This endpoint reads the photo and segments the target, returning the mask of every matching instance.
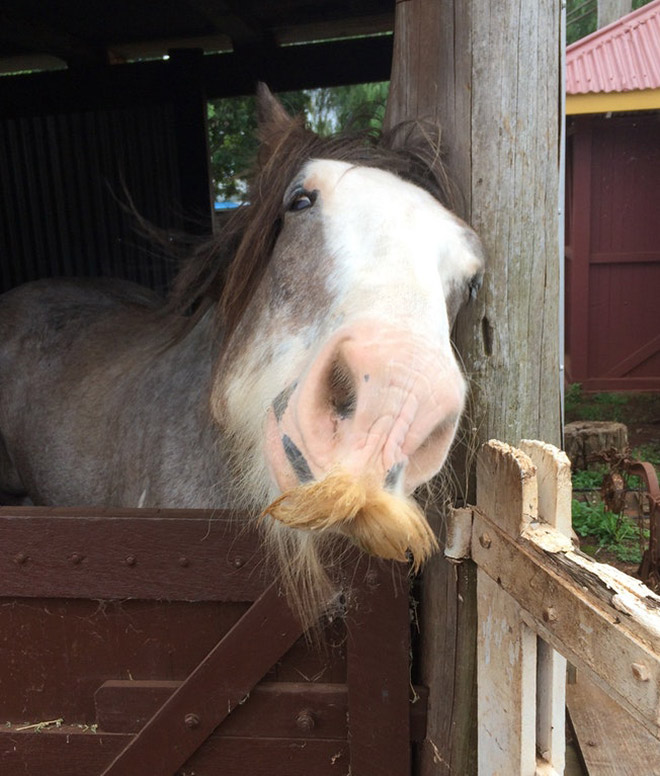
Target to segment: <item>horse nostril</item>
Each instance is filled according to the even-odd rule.
[[[344,360],[338,356],[332,363],[328,379],[328,402],[333,412],[340,420],[344,420],[354,415],[356,409],[357,399],[353,375]]]

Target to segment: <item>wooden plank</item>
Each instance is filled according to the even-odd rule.
[[[660,776],[660,742],[642,727],[602,690],[579,673],[577,682],[568,686],[567,697],[569,713],[589,776]]]
[[[529,457],[519,449],[496,440],[491,440],[481,448],[477,460],[477,506],[494,523],[511,537],[517,539],[525,528],[533,521],[538,520],[538,484],[536,478],[536,468]],[[488,534],[478,537],[483,548],[488,542]]]
[[[245,518],[225,512],[162,510],[140,510],[138,518],[134,510],[58,510],[43,508],[20,509],[0,507],[0,524],[3,540],[0,550],[0,595],[8,597],[40,597],[106,599],[139,598],[168,600],[253,601],[264,591],[267,581],[257,533],[245,530]]]
[[[188,776],[217,776],[221,774],[249,774],[253,776],[290,776],[294,774],[313,774],[317,776],[345,776],[348,772],[348,743],[342,740],[311,740],[303,738],[261,739],[227,737],[221,738],[213,734],[179,773]],[[132,738],[127,734],[101,734],[75,726],[64,726],[55,730],[46,729],[41,731],[8,729],[4,725],[0,730],[0,772],[13,776],[99,776],[107,764]],[[152,773],[146,769],[138,772],[143,776]]]
[[[348,691],[345,685],[337,683],[303,682],[262,682],[251,691],[248,702],[241,704],[217,730],[219,736],[252,736],[258,738],[323,738],[346,739],[348,735]],[[105,733],[136,733],[182,683],[171,681],[144,681],[112,680],[104,683],[95,694],[98,728]],[[416,741],[424,740],[428,689],[421,686],[414,686],[413,693],[418,701],[409,705],[411,740]]]
[[[516,601],[501,589],[498,584],[478,568],[478,600],[479,626],[477,642],[478,670],[478,751],[479,774],[525,775],[534,773],[536,765],[535,730],[536,706],[536,634],[520,619],[520,609]]]
[[[536,724],[536,634],[522,621],[520,605],[479,566],[477,593],[479,628],[477,636],[478,736],[479,773],[533,774],[536,766],[535,728]],[[525,527],[538,518],[538,503],[539,497],[535,466],[526,454],[505,444],[492,440],[480,450],[477,462],[477,504],[505,535],[516,538]],[[473,543],[477,541],[482,549],[489,550],[493,540],[491,531],[477,530],[473,519]]]
[[[350,727],[350,776],[409,776],[411,765],[410,736],[410,634],[409,587],[406,564],[384,562],[363,558],[354,574],[354,580],[364,578],[365,584],[351,590],[347,617],[348,643],[347,662],[348,712]],[[388,618],[383,617],[383,611],[388,611]]]
[[[280,593],[277,584],[272,584],[180,687],[103,772],[103,776],[141,776],[145,773],[155,776],[169,776],[187,761],[218,725],[239,705],[268,670],[293,644],[302,633],[302,627]],[[246,644],[250,644],[249,657],[246,651]]]
[[[536,747],[540,757],[558,773],[563,773],[566,761],[565,707],[566,703],[566,659],[543,640],[538,638],[537,649]],[[566,454],[555,447],[535,440],[522,440],[518,447],[528,455],[537,469],[538,509],[540,518],[570,539],[572,532],[572,495],[571,464]]]
[[[660,702],[660,600],[638,582],[620,574],[618,583],[613,569],[573,552],[571,543],[558,533],[553,538],[554,549],[547,540],[543,550],[539,546],[553,529],[539,529],[535,543],[528,539],[514,540],[486,516],[475,510],[472,550],[477,565],[520,603],[525,612],[525,621],[545,640],[577,666],[595,676],[622,705],[653,733],[657,733]],[[485,534],[490,538],[486,546],[477,539]]]

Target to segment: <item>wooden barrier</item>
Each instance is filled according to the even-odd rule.
[[[660,737],[660,598],[638,581],[611,567],[597,562],[577,550],[570,539],[571,499],[570,464],[566,455],[548,444],[523,440],[519,449],[491,440],[479,454],[477,476],[477,508],[453,511],[445,556],[456,562],[471,556],[478,566],[478,719],[479,775],[546,776],[564,773],[565,657],[595,682],[656,737]]]
[[[257,532],[248,530],[240,515],[217,511],[15,508],[0,508],[0,653],[2,657],[0,707],[0,774],[35,776],[154,776],[232,774],[280,776],[352,774],[356,776],[411,776],[411,746],[425,737],[426,690],[410,684],[410,621],[407,565],[348,553],[336,579],[345,595],[346,615],[324,618],[320,645],[308,641],[265,561]]]

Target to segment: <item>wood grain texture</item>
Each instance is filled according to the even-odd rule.
[[[435,118],[442,124],[450,171],[463,195],[459,212],[475,227],[484,244],[488,261],[485,282],[479,298],[459,315],[454,337],[473,388],[466,433],[482,442],[494,437],[513,444],[523,437],[560,442],[558,329],[559,267],[558,206],[559,180],[559,5],[551,0],[522,4],[509,0],[484,3],[477,0],[407,0],[396,5],[394,53],[387,123],[422,117]],[[428,742],[422,752],[421,773],[425,776],[450,773],[466,776],[475,772],[474,681],[476,630],[475,599],[474,570],[457,571],[441,558],[428,565],[423,585],[422,636],[422,675],[431,688]],[[459,577],[469,586],[459,590]]]
[[[410,730],[410,634],[409,589],[406,565],[397,563],[385,564],[364,559],[357,574],[365,575],[366,584],[350,595],[347,620],[347,659],[348,715],[350,722],[350,776],[411,776]],[[385,605],[389,609],[387,621],[380,615]]]
[[[248,702],[241,704],[217,730],[217,735],[227,736],[267,738],[348,739],[348,689],[344,683],[300,682],[262,682],[251,691]],[[95,694],[98,729],[110,733],[136,733],[181,684],[181,682],[164,681],[112,680],[104,683]],[[411,689],[416,702],[409,704],[411,741],[422,741],[425,735],[427,687],[416,686]]]
[[[579,746],[590,776],[660,776],[660,742],[646,731],[602,690],[579,674],[577,682],[568,686],[567,693],[568,708],[578,741]]]
[[[103,776],[138,776],[147,772],[152,776],[169,776],[187,761],[215,729],[249,694],[252,689],[268,670],[293,644],[304,630],[279,592],[277,584],[273,583],[181,685],[103,772]],[[251,647],[248,659],[245,647],[249,643]]]
[[[488,532],[491,541],[486,548],[473,539],[473,557],[478,566],[515,599],[523,610],[523,618],[543,639],[598,682],[602,683],[623,707],[654,734],[658,733],[658,712],[660,708],[660,657],[657,634],[660,630],[660,604],[649,596],[646,600],[639,594],[641,606],[646,602],[649,610],[645,618],[624,609],[605,579],[601,579],[605,567],[586,558],[578,566],[576,553],[548,551],[525,539],[514,540],[481,513],[475,510],[475,536]],[[635,666],[641,666],[645,677],[637,678]],[[590,572],[584,565],[593,566]]]
[[[4,506],[0,511],[3,539],[0,549],[0,582],[4,596],[105,599],[132,598],[189,601],[253,601],[262,593],[268,582],[258,535],[254,529],[248,530],[240,516],[221,511],[186,510],[141,510],[137,516],[135,511],[90,509],[64,510],[39,508],[16,510]]]
[[[221,774],[249,774],[253,776],[289,776],[301,774],[319,776],[348,776],[348,743],[343,740],[307,740],[299,738],[258,740],[247,738],[219,738],[213,734],[178,773],[188,776],[217,776]],[[31,776],[98,776],[106,765],[132,738],[127,734],[98,734],[89,730],[83,731],[77,726],[63,727],[57,730],[36,732],[0,729],[0,772],[9,776],[24,774]],[[151,771],[143,770],[141,776],[151,776]]]
[[[567,662],[565,658],[539,637],[537,644],[536,746],[539,755],[559,773],[563,773],[566,762],[566,742],[565,719]],[[534,440],[522,440],[518,448],[528,455],[535,466],[538,491],[538,510],[540,518],[570,538],[572,534],[572,493],[571,464],[566,454],[550,445]]]

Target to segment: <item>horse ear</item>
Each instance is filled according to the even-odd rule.
[[[290,126],[293,120],[286,111],[280,102],[272,93],[265,83],[259,82],[257,86],[256,100],[257,116],[257,120],[259,128],[262,133],[266,130],[272,131],[276,129],[282,131]]]
[[[264,83],[259,83],[257,90],[257,111],[258,133],[260,144],[258,159],[259,165],[263,167],[277,152],[283,142],[297,133],[304,133],[304,120],[302,116],[294,118],[290,116],[279,101],[273,95]]]

